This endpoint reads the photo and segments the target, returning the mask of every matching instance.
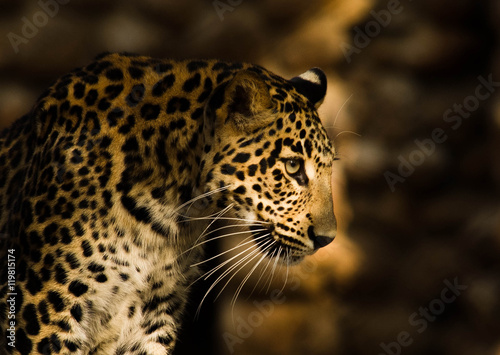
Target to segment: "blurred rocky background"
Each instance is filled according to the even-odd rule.
[[[102,51],[126,51],[161,57],[214,57],[227,60],[256,62],[288,78],[316,65],[323,68],[329,77],[329,92],[320,113],[342,157],[334,174],[336,212],[340,230],[336,241],[290,271],[272,265],[266,270],[255,270],[240,292],[238,288],[251,266],[239,272],[214,304],[213,297],[205,301],[197,321],[194,314],[209,282],[198,287],[176,354],[383,354],[500,355],[500,346],[500,82],[500,3],[496,0],[386,0],[324,0],[116,1],[12,1],[0,0],[0,128],[27,112],[43,89],[61,74],[89,62]],[[233,306],[232,298],[237,291],[239,295]]]

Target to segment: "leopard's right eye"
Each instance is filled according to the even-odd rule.
[[[302,162],[303,164],[302,160],[296,159],[287,159],[285,162],[285,168],[288,174],[290,175],[294,175],[298,173],[301,168]]]

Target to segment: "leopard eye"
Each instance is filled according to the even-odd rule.
[[[300,171],[302,161],[297,159],[287,159],[285,163],[285,168],[287,172],[289,175],[293,175]]]

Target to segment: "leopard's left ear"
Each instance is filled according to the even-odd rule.
[[[326,93],[327,85],[327,80],[326,76],[322,70],[318,68],[313,68],[300,75],[289,80],[290,83],[294,86],[296,90],[307,98],[317,108],[320,106],[324,99]]]
[[[225,127],[233,127],[236,131],[249,133],[257,128],[267,126],[274,118],[272,113],[274,105],[271,99],[269,90],[264,80],[256,72],[249,70],[241,70],[235,74],[231,80],[218,86],[214,91],[206,106],[205,113],[206,120],[205,125],[214,129]]]

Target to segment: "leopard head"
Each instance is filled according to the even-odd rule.
[[[231,216],[245,222],[249,227],[260,250],[268,256],[275,257],[288,264],[300,262],[304,257],[333,241],[337,227],[333,209],[331,181],[332,168],[335,158],[335,151],[318,116],[317,109],[323,100],[326,92],[326,76],[321,70],[314,68],[290,80],[285,80],[258,67],[238,71],[231,80],[216,87],[206,106],[204,122],[205,155],[202,164],[201,184],[207,193],[217,191],[208,197],[212,212],[224,211],[224,216]]]

